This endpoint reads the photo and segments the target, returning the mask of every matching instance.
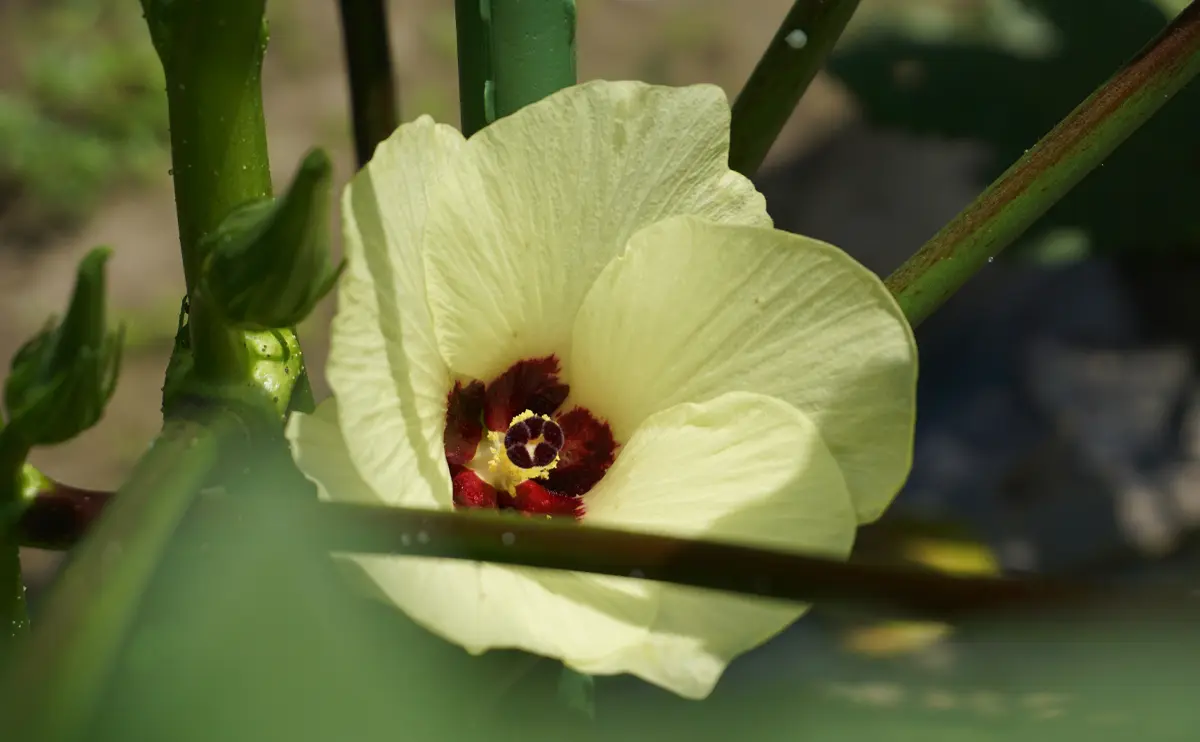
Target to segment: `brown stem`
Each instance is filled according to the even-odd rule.
[[[81,540],[113,496],[112,492],[77,488],[50,480],[48,487],[39,491],[24,508],[17,524],[18,541],[23,546],[53,550],[65,550],[71,548]]]
[[[1163,31],[1019,159],[968,206],[885,281],[912,325],[920,323],[1002,250],[1019,238],[1029,227],[1091,171],[1100,166],[1111,153],[1200,72],[1200,0],[1194,0]]]

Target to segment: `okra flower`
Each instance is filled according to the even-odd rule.
[[[495,508],[526,516],[574,518],[588,524],[845,557],[858,524],[878,517],[900,486],[910,464],[916,366],[911,330],[878,278],[833,246],[772,229],[763,199],[748,180],[728,169],[729,107],[715,86],[676,88],[597,81],[561,91],[485,128],[470,139],[425,117],[403,126],[381,146],[344,194],[347,271],[342,278],[327,375],[335,397],[288,427],[296,461],[327,498],[436,509]],[[707,696],[731,658],[767,640],[802,614],[804,606],[625,578],[427,558],[352,556],[386,598],[431,630],[475,652],[507,646],[554,657],[587,674],[631,673],[687,697]]]

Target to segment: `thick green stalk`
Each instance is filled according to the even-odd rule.
[[[266,30],[263,19],[264,0],[174,0],[142,0],[166,77],[177,213],[186,280],[189,291],[196,284],[201,263],[199,244],[203,237],[214,230],[234,208],[272,195],[261,93],[261,66],[266,43]]]
[[[796,0],[735,102],[732,110],[730,167],[749,177],[757,171],[803,95],[822,66],[857,8],[860,0]]]
[[[270,196],[272,192],[261,92],[261,67],[267,34],[263,19],[265,0],[211,0],[207,2],[167,2],[163,0],[143,0],[148,22],[163,65],[166,78],[176,205],[185,277],[191,302],[189,319],[196,372],[209,381],[239,381],[247,362],[241,333],[225,326],[205,305],[204,298],[195,294],[203,258],[200,243],[235,208]]]
[[[575,33],[576,12],[574,0],[456,0],[461,111],[463,132],[468,135],[494,121],[576,82]]]
[[[261,88],[261,67],[267,39],[263,0],[142,0],[147,22],[164,69],[167,86],[174,183],[182,254],[189,300],[186,331],[177,341],[164,390],[164,412],[170,414],[181,386],[204,387],[208,395],[219,389],[253,391],[263,400],[279,398],[296,409],[311,410],[310,400],[291,400],[292,381],[283,388],[264,388],[255,375],[256,360],[248,349],[254,347],[255,336],[226,325],[198,289],[204,262],[204,240],[237,208],[272,196]],[[281,344],[294,345],[294,331],[279,329]]]
[[[21,503],[20,474],[30,448],[13,435],[5,435],[5,430],[0,430],[0,668],[4,665],[13,647],[28,631],[28,618],[25,602],[25,590],[22,578],[19,554],[19,536],[17,526]]]
[[[925,319],[993,257],[1010,244],[1092,170],[1200,72],[1200,0],[1194,0],[1168,27],[995,181],[984,192],[887,279],[887,283],[908,318],[914,325]]]
[[[575,30],[576,12],[574,0],[481,0],[491,5],[490,50],[494,90],[495,118],[501,118],[576,82]]]
[[[201,423],[183,420],[171,420],[91,531],[55,587],[36,630],[29,635],[8,670],[0,691],[0,719],[4,719],[6,739],[52,742],[79,739],[104,690],[113,661],[129,629],[164,549],[216,462],[221,439],[238,433],[241,424],[229,415]]]
[[[384,0],[339,0],[343,39],[351,97],[352,121],[357,161],[360,166],[366,164],[378,144],[388,137],[398,125],[398,106],[388,38],[387,8]]]

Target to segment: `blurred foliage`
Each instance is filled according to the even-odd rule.
[[[954,633],[916,653],[864,653],[843,649],[829,637],[847,622],[870,618],[830,603],[815,611],[787,636],[733,666],[708,702],[687,701],[627,678],[583,678],[517,652],[490,652],[476,658],[424,631],[394,610],[365,597],[318,546],[331,538],[305,508],[307,493],[284,452],[238,449],[210,478],[222,484],[202,492],[157,559],[145,589],[132,594],[114,590],[151,555],[118,559],[113,542],[86,541],[71,568],[89,566],[104,578],[77,582],[87,593],[56,608],[82,616],[132,615],[129,628],[107,637],[112,659],[81,688],[71,656],[32,658],[30,672],[0,711],[25,708],[29,698],[66,698],[66,690],[95,700],[72,707],[86,715],[68,726],[40,725],[23,742],[111,742],[131,740],[337,742],[341,740],[435,742],[481,739],[532,742],[687,739],[696,742],[777,742],[810,739],[976,742],[1021,739],[1050,742],[1184,739],[1200,722],[1200,709],[1192,700],[1200,645],[1195,602],[1119,592],[1114,586],[1110,601],[1069,611],[983,617],[956,625]],[[954,549],[931,560],[957,571],[980,570],[979,552]],[[1156,586],[1177,596],[1194,592],[1193,578]],[[142,510],[125,509],[122,524],[137,533]],[[61,652],[72,643],[43,636],[42,652]],[[40,626],[66,630],[73,624],[45,615]],[[912,558],[930,562],[928,548]],[[65,712],[53,704],[42,713]]]
[[[757,676],[735,668],[707,703],[688,702],[626,678],[598,678],[592,683],[516,652],[493,652],[475,658],[425,632],[394,611],[353,593],[329,559],[312,546],[326,541],[311,518],[298,517],[300,500],[271,485],[291,478],[261,468],[257,475],[204,495],[167,549],[106,679],[102,696],[80,734],[52,742],[144,739],[315,742],[390,740],[445,742],[461,740],[662,740],[771,742],[797,739],[977,741],[1024,739],[1035,741],[1174,740],[1200,723],[1200,710],[1191,700],[1200,646],[1193,610],[1176,607],[1154,613],[1155,604],[1114,594],[1113,605],[1066,613],[995,617],[960,625],[953,636],[922,654],[867,656],[841,650],[825,634],[843,618],[829,608],[805,620],[799,634],[809,640],[797,647],[796,634],[759,653]],[[105,601],[101,584],[93,599]]]
[[[994,156],[988,169],[980,174],[981,185],[995,178],[1157,33],[1169,20],[1161,4],[1145,0],[1024,0],[1024,8],[994,0],[991,32],[922,38],[898,29],[863,31],[836,53],[829,69],[856,94],[869,121],[881,126],[897,128],[916,134],[978,140],[988,145]],[[1078,187],[1045,215],[1030,233],[1027,246],[1051,230],[1080,229],[1098,253],[1130,249],[1176,249],[1197,243],[1200,233],[1194,205],[1200,202],[1200,145],[1193,134],[1200,116],[1200,87],[1192,86],[1183,91]],[[1027,45],[1008,43],[1015,34],[1003,32],[1006,25],[1027,35]]]
[[[57,0],[42,2],[17,1],[3,8],[4,26],[0,31],[0,227],[20,240],[32,242],[54,228],[69,226],[90,213],[108,186],[124,179],[141,178],[166,165],[167,120],[162,72],[147,35],[138,3],[127,0]]]
[[[704,707],[660,697],[618,710],[604,703],[602,686],[599,721],[619,715],[624,722],[608,722],[604,739],[671,739],[776,741],[810,739],[972,742],[1015,740],[1056,742],[1190,739],[1200,714],[1189,698],[1194,682],[1187,667],[1200,658],[1200,643],[1184,618],[1146,617],[1136,620],[1112,611],[1101,615],[1061,614],[988,621],[961,629],[956,640],[936,654],[891,660],[859,659],[815,648],[803,657],[805,673],[791,682],[762,681],[723,686]]]

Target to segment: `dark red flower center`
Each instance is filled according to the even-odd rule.
[[[583,517],[581,496],[594,486],[613,463],[617,446],[608,425],[582,406],[559,412],[570,388],[559,380],[560,364],[555,356],[519,361],[490,382],[456,383],[449,394],[444,439],[446,459],[452,476],[454,504],[461,508],[487,508],[518,511],[526,515]]]

